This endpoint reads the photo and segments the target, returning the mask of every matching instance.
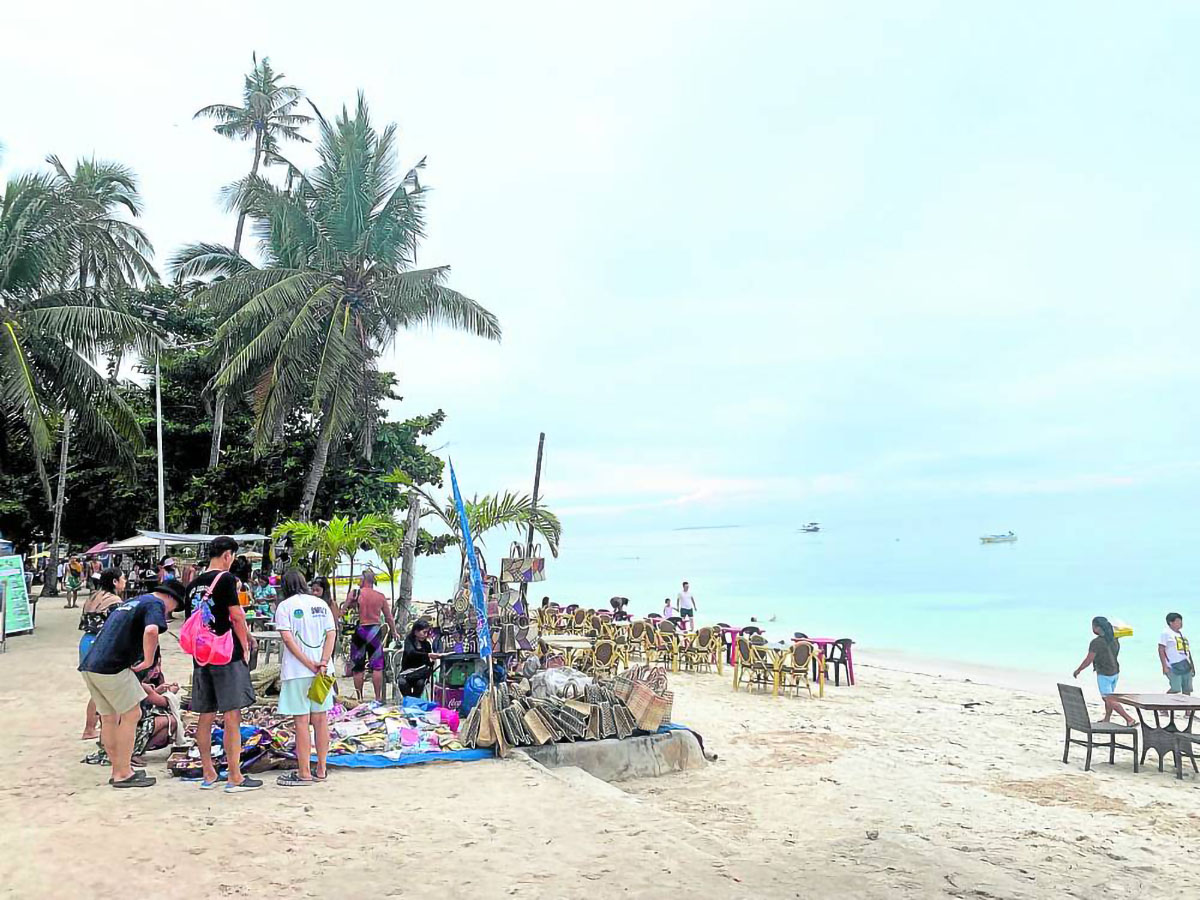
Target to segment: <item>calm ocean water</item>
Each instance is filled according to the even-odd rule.
[[[1168,610],[1185,615],[1185,632],[1200,634],[1200,607],[1193,612],[1197,574],[1194,549],[1200,527],[1182,522],[1167,525],[1147,511],[1143,521],[1127,507],[1120,514],[1075,508],[1070,514],[1039,515],[1040,525],[992,520],[989,528],[967,516],[902,519],[875,513],[828,523],[820,534],[797,533],[795,526],[743,525],[733,527],[613,529],[611,521],[586,520],[570,524],[560,559],[548,561],[548,581],[532,586],[531,597],[551,596],[556,602],[602,605],[613,595],[628,596],[635,612],[660,611],[664,596],[675,596],[683,579],[690,580],[703,620],[747,624],[754,615],[771,636],[782,637],[798,630],[814,635],[853,638],[867,648],[902,651],[917,657],[1005,667],[1049,674],[1067,680],[1086,652],[1092,615],[1121,619],[1134,626],[1134,637],[1121,640],[1122,688],[1165,690],[1155,648]],[[418,562],[417,595],[431,600],[453,581],[456,557]],[[978,535],[1011,528],[1019,533],[1017,544],[980,545]],[[494,569],[508,541],[500,535],[488,540]],[[1095,688],[1092,676],[1080,676],[1086,687]]]

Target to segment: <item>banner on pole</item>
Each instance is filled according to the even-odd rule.
[[[483,586],[468,519],[460,492],[452,462],[450,468],[453,496],[459,520],[461,535],[466,551],[470,575],[470,585],[472,604],[476,613],[479,653],[482,658],[489,658],[492,653],[490,626],[488,622],[487,607]]]

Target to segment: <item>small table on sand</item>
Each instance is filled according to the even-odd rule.
[[[539,639],[549,648],[563,653],[565,661],[568,666],[573,666],[577,656],[584,655],[594,647],[594,641],[583,635],[561,634],[542,634]]]
[[[282,647],[281,638],[278,632],[251,632],[250,635],[258,646],[261,660],[264,665],[269,664],[272,653],[280,660]]]
[[[1196,713],[1200,708],[1200,699],[1181,694],[1116,694],[1114,698],[1123,704],[1136,707],[1141,727],[1143,744],[1140,763],[1143,764],[1151,748],[1159,754],[1159,771],[1163,772],[1163,755],[1173,752],[1177,778],[1182,779],[1182,755],[1187,755],[1196,771],[1200,772],[1193,753],[1192,740],[1192,728]],[[1187,712],[1186,727],[1180,728],[1176,725],[1175,714]],[[1153,712],[1154,724],[1150,725],[1145,717],[1146,712]],[[1166,713],[1167,723],[1163,725],[1162,718]]]

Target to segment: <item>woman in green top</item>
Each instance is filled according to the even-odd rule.
[[[1088,653],[1074,672],[1076,679],[1082,670],[1090,665],[1095,669],[1099,691],[1105,706],[1104,722],[1109,722],[1114,712],[1120,715],[1128,725],[1134,725],[1135,721],[1114,696],[1119,673],[1119,665],[1117,659],[1119,652],[1119,644],[1110,622],[1105,617],[1099,616],[1092,619],[1092,630],[1095,637],[1090,643]]]

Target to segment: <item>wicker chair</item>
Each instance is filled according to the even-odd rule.
[[[736,692],[744,679],[752,687],[756,685],[764,689],[769,686],[774,693],[778,693],[778,681],[779,673],[775,655],[770,648],[762,644],[756,644],[746,637],[739,636],[736,641],[733,688]]]
[[[593,650],[591,662],[591,674],[597,678],[605,677],[612,678],[617,673],[619,657],[616,645],[612,640],[598,640]]]
[[[680,667],[680,637],[674,624],[667,620],[660,620],[656,629],[649,633],[654,645],[648,651],[648,661],[654,663],[668,662],[673,672],[678,672]]]
[[[704,626],[691,636],[691,640],[684,652],[684,662],[689,669],[711,671],[715,664],[718,675],[723,674],[724,645],[720,631],[714,627]]]
[[[647,629],[646,622],[639,620],[634,622],[625,630],[628,638],[629,655],[631,659],[636,659],[645,660],[645,633]]]
[[[789,689],[794,689],[797,695],[801,684],[807,689],[810,699],[812,697],[810,669],[817,656],[815,645],[806,641],[794,643],[791,648],[780,653],[778,661],[779,679],[779,690],[785,693]]]
[[[577,608],[572,615],[569,629],[570,633],[581,634],[583,633],[589,615],[588,611],[581,608]]]
[[[1065,736],[1063,762],[1067,762],[1071,744],[1086,747],[1085,771],[1090,770],[1093,746],[1109,749],[1110,765],[1115,763],[1115,751],[1119,749],[1132,751],[1135,773],[1139,770],[1138,731],[1136,726],[1119,725],[1109,722],[1092,722],[1080,687],[1059,683],[1058,688],[1065,715]],[[1125,735],[1132,736],[1132,746],[1116,743],[1116,737]],[[1073,730],[1086,735],[1086,741],[1071,737]],[[1108,738],[1107,744],[1103,742],[1104,736]]]

